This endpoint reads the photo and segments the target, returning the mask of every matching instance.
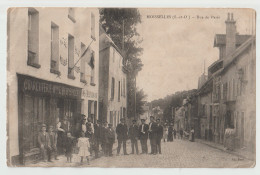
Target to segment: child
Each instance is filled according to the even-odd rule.
[[[67,136],[64,143],[65,151],[65,155],[67,158],[67,162],[70,163],[72,162],[72,155],[74,143],[74,138],[72,137],[70,132],[67,132]]]
[[[86,157],[88,165],[90,164],[89,162],[90,150],[89,152],[90,147],[89,138],[85,137],[85,133],[83,132],[81,132],[81,136],[78,140],[79,154],[79,155],[81,158],[81,163],[83,163],[83,158]]]

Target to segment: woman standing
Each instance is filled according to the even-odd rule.
[[[172,142],[173,140],[173,124],[171,123],[168,129],[168,142]]]
[[[190,131],[190,139],[188,139],[192,142],[196,141],[195,140],[194,128],[192,127]]]
[[[164,126],[163,134],[163,138],[164,142],[166,142],[168,137],[168,127],[166,123]]]
[[[230,151],[234,150],[235,135],[235,131],[233,126],[232,125],[228,125],[228,126],[225,131],[224,138],[224,147],[228,150],[232,150]]]
[[[57,150],[58,154],[62,154],[64,153],[63,146],[63,139],[65,135],[65,129],[63,129],[63,127],[60,121],[59,122],[59,118],[56,119],[57,136]]]

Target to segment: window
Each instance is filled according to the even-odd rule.
[[[51,64],[50,62],[51,66],[50,72],[56,74],[60,74],[59,69],[59,28],[56,24],[52,23],[51,24]]]
[[[115,62],[115,49],[113,47],[113,62]]]
[[[68,11],[68,17],[71,21],[75,23],[76,22],[75,17],[75,9],[73,8],[69,8]]]
[[[123,78],[123,88],[122,89],[124,98],[126,95],[126,80],[127,79]]]
[[[25,95],[24,98],[24,105],[22,121],[23,138],[22,136],[24,148],[24,152],[28,152],[32,149],[38,147],[38,132],[40,131],[40,127],[42,123],[48,124],[48,123],[45,117],[47,112],[47,102],[45,98],[41,97]]]
[[[75,79],[74,72],[74,38],[73,36],[69,34],[68,37],[68,78],[73,79]]]
[[[233,83],[233,93],[232,91],[233,95],[233,100],[235,100],[236,96],[236,84],[235,79],[232,79]]]
[[[112,123],[113,125],[113,111],[110,111],[110,118],[109,123]]]
[[[36,68],[40,68],[41,67],[39,64],[39,15],[38,11],[33,8],[29,8],[28,11],[28,57],[27,64],[31,66]]]
[[[114,98],[115,82],[115,80],[112,76],[111,89],[111,100],[115,99]]]
[[[222,101],[224,98],[224,94],[223,89],[224,91],[224,86],[225,85],[221,84],[221,90],[220,88],[221,93],[221,97]]]
[[[120,80],[118,83],[118,101],[120,101]]]
[[[92,51],[90,60],[89,64],[91,68],[91,75],[90,84],[93,86],[95,86],[95,53],[96,52]]]
[[[94,41],[95,39],[95,16],[92,12],[91,14],[91,37]]]
[[[80,81],[84,83],[86,83],[85,69],[85,65],[86,61],[84,55],[81,59],[80,71],[81,71],[80,77]],[[86,48],[85,44],[81,43],[81,57],[84,52],[85,52]]]

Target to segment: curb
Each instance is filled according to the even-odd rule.
[[[195,142],[199,143],[204,144],[212,148],[214,148],[219,150],[233,155],[238,156],[238,159],[241,158],[253,161],[255,161],[255,159],[254,158],[250,158],[246,156],[245,156],[233,151],[229,151],[218,147],[219,146],[215,146],[211,144],[207,143],[197,139],[197,141]]]

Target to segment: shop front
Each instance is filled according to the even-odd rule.
[[[57,122],[67,120],[66,130],[71,132],[72,134],[76,134],[76,128],[81,112],[81,93],[82,89],[63,84],[39,79],[29,76],[22,75],[18,74],[18,104],[19,108],[18,112],[19,128],[19,153],[20,163],[23,164],[36,161],[41,158],[37,138],[42,124],[46,124],[48,129],[50,125],[56,127]]]

